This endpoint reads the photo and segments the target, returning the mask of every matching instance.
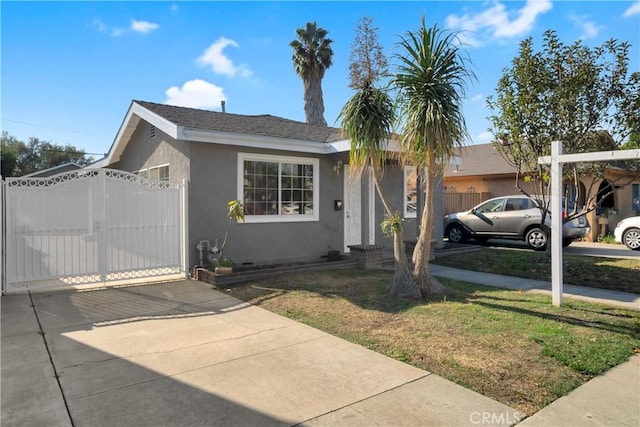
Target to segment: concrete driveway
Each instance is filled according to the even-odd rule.
[[[166,426],[203,425],[211,426],[326,425],[476,425],[485,414],[492,414],[498,425],[513,425],[524,417],[515,410],[434,375],[225,295],[200,282],[182,281],[145,286],[113,288],[78,292],[55,292],[26,295],[11,295],[2,297],[2,426]]]

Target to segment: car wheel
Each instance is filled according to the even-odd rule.
[[[526,243],[534,250],[541,251],[546,249],[547,241],[547,234],[541,229],[536,227],[531,229],[526,233],[525,238]]]
[[[451,243],[463,243],[467,240],[466,231],[458,224],[453,224],[448,228],[447,237]]]
[[[640,229],[635,228],[631,228],[626,230],[623,235],[622,240],[627,247],[632,250],[640,250]]]

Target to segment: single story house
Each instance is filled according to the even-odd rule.
[[[445,215],[452,211],[469,209],[479,202],[489,198],[519,193],[515,185],[516,168],[510,165],[494,148],[492,143],[466,146],[460,149],[455,161],[446,168],[443,180],[445,195]],[[601,233],[611,232],[620,219],[640,214],[640,178],[637,172],[617,167],[607,167],[604,179],[596,181],[597,188],[602,192],[601,208],[586,215],[592,228],[588,239],[595,240]],[[581,181],[581,193],[584,194],[592,181],[591,177],[583,177]],[[605,190],[610,182],[613,186],[613,192],[607,196]],[[470,201],[466,205],[463,201]]]
[[[238,264],[258,264],[319,261],[331,251],[349,252],[348,245],[382,245],[391,250],[393,241],[382,234],[379,225],[383,218],[383,211],[370,178],[353,179],[348,171],[349,143],[338,128],[317,126],[269,115],[243,115],[173,106],[133,100],[128,110],[107,156],[90,166],[116,169],[136,173],[154,179],[188,183],[188,224],[189,266],[198,262],[198,242],[205,240],[222,242],[227,225],[227,201],[235,199],[242,201],[246,210],[245,222],[233,225],[224,254]],[[391,165],[385,171],[384,184],[395,206],[405,210],[407,239],[416,237],[415,210],[411,211],[411,180],[407,178],[409,169]],[[434,233],[443,234],[440,224]]]
[[[81,169],[83,167],[74,162],[67,162],[62,164],[52,167],[31,173],[23,176],[26,178],[42,178],[73,171]]]

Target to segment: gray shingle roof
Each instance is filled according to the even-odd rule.
[[[471,145],[460,148],[457,153],[460,157],[459,163],[457,170],[455,165],[448,165],[445,171],[445,176],[449,177],[462,176],[514,174],[517,169],[509,165],[498,152],[494,149],[492,144],[485,144]]]
[[[134,100],[134,102],[173,123],[179,126],[195,128],[204,130],[217,131],[291,139],[323,143],[336,141],[342,139],[340,128],[318,126],[269,115],[245,115],[217,112]]]

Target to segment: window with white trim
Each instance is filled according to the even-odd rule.
[[[632,211],[637,214],[640,213],[640,184],[634,184],[636,183],[632,184]]]
[[[403,192],[404,200],[404,218],[416,218],[417,214],[417,177],[416,168],[412,166],[404,166],[404,188]]]
[[[150,180],[163,181],[168,182],[170,177],[169,172],[169,164],[158,166],[139,170],[135,173],[142,177]]]
[[[242,201],[246,211],[245,218],[246,222],[271,222],[318,221],[319,195],[319,159],[239,153],[238,170],[238,198]]]

